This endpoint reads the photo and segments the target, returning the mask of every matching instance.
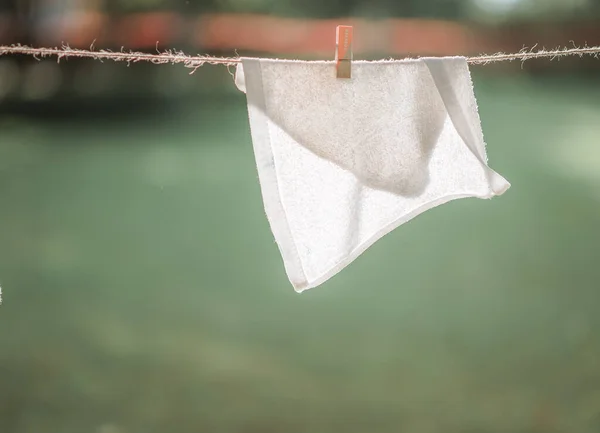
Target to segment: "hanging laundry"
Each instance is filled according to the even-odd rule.
[[[452,200],[466,197],[487,198],[503,194],[511,184],[489,167],[467,59],[463,57],[447,57],[375,62],[353,61],[351,79],[337,79],[334,61],[301,61],[242,58],[236,72],[236,86],[246,94],[251,134],[266,215],[282,256],[288,277],[297,293],[318,286],[343,269],[375,242],[397,227],[429,209]]]

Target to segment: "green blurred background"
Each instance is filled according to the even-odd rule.
[[[329,282],[299,296],[291,289],[263,210],[246,113],[245,96],[236,90],[226,68],[206,65],[194,74],[180,66],[130,65],[80,60],[38,61],[15,56],[0,58],[0,283],[4,298],[0,311],[0,433],[186,433],[209,432],[261,433],[340,432],[465,433],[600,433],[600,60],[569,59],[472,67],[491,166],[513,183],[506,195],[489,201],[461,199],[428,212],[385,237]],[[495,46],[490,40],[541,41],[597,45],[600,41],[600,2],[588,0],[458,0],[298,1],[268,0],[39,2],[3,2],[0,42],[54,45],[52,22],[59,16],[82,21],[81,10],[104,16],[102,29],[131,13],[173,13],[187,19],[205,14],[246,13],[311,20],[343,17],[425,19],[494,31],[480,48]],[[185,35],[165,48],[233,55],[229,48],[206,48]],[[98,47],[150,48],[119,40]],[[296,52],[244,52],[238,54],[296,56]]]

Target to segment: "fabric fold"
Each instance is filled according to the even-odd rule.
[[[334,62],[319,61],[315,62],[243,58],[236,72],[236,86],[246,93],[251,134],[266,215],[283,259],[286,272],[295,290],[299,292],[319,285],[340,271],[385,234],[423,212],[448,201],[466,197],[488,198],[504,193],[511,184],[489,167],[469,70],[465,58],[453,57],[381,62],[353,61],[353,76],[351,80],[336,79]]]
[[[471,80],[458,80],[462,76],[470,76],[466,60],[459,65],[446,61],[442,58],[422,58],[424,62],[428,67],[444,105],[454,126],[466,145],[478,159],[486,172],[491,187],[490,196],[502,194],[511,186],[506,180],[488,166],[482,131],[478,126],[477,132],[473,131],[473,126],[481,125],[475,98],[459,99],[457,89],[464,93],[473,93]],[[463,70],[456,74],[450,66],[459,67]],[[465,85],[470,85],[472,89],[464,89]],[[450,81],[453,85],[446,85]]]

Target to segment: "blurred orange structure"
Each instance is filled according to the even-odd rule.
[[[353,45],[354,52],[361,54],[386,54],[409,53],[425,55],[434,54],[441,55],[469,51],[469,29],[458,23],[442,21],[391,19],[376,21],[351,18],[341,18],[333,20],[312,20],[246,15],[205,15],[197,19],[194,41],[196,45],[212,50],[244,50],[275,53],[291,53],[295,54],[331,57],[335,43],[334,38],[336,26],[340,24],[350,25],[354,27],[356,35]]]

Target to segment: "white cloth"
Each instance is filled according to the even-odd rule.
[[[465,58],[453,57],[377,62],[353,61],[351,79],[337,79],[333,61],[301,61],[243,58],[236,71],[236,86],[246,93],[252,139],[266,215],[283,258],[288,278],[297,292],[317,286],[339,272],[381,237],[424,211],[454,199],[467,197],[488,198],[504,193],[510,185],[504,178],[488,167],[485,146],[468,66]]]

